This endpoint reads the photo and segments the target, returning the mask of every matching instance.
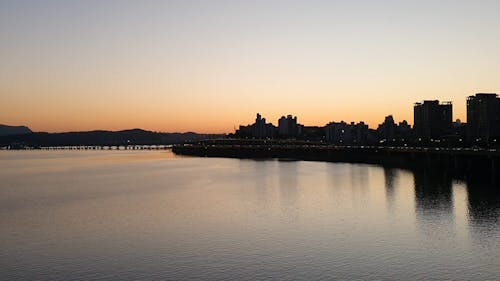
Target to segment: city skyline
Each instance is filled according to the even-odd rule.
[[[363,121],[356,122],[352,121],[333,121],[323,126],[307,126],[300,123],[297,116],[289,115],[280,117],[277,127],[258,112],[254,123],[246,125],[241,125],[229,136],[244,139],[291,139],[326,142],[340,144],[353,144],[398,143],[418,145],[427,144],[435,142],[458,146],[477,144],[496,145],[500,135],[500,99],[496,93],[478,93],[467,97],[467,122],[452,119],[453,105],[450,101],[428,100],[414,103],[413,128],[406,119],[399,122],[391,115],[387,115],[382,123],[378,125],[376,129],[370,127]]]
[[[467,123],[467,116],[464,116],[464,119],[458,118],[454,118],[456,108],[451,109],[451,105],[455,104],[451,101],[440,101],[436,99],[430,99],[428,100],[421,100],[413,103],[411,115],[409,119],[394,118],[394,114],[388,113],[380,120],[373,124],[367,122],[362,119],[356,119],[350,120],[341,118],[333,119],[321,124],[300,124],[303,126],[323,126],[331,123],[344,122],[349,124],[352,123],[359,123],[366,124],[369,129],[377,129],[377,127],[383,124],[389,116],[396,122],[404,122],[412,126],[415,126],[415,119],[414,112],[415,106],[428,103],[441,103],[450,105],[450,114],[452,117],[449,122],[459,122],[463,124]],[[260,110],[256,115],[263,117],[263,120],[271,125],[279,125],[282,119],[294,118],[297,123],[297,115],[289,113],[283,114],[278,114],[279,117],[275,118],[273,123],[273,118],[265,118],[263,113]],[[233,129],[226,132],[214,132],[217,133],[227,134],[233,133],[238,126],[242,126],[243,122],[233,126]],[[475,95],[498,95],[495,93],[476,93],[473,95],[466,96],[467,101]],[[133,128],[124,128],[108,131],[118,131],[130,129],[148,129],[143,127],[137,127]],[[151,130],[149,131],[162,132],[166,132],[168,131]],[[78,130],[69,130],[68,132],[78,132]],[[88,131],[102,130],[95,128]],[[195,132],[193,131],[183,131],[186,132]],[[4,124],[8,126],[12,124]],[[300,120],[303,120],[302,115]],[[30,127],[28,124],[26,127]],[[206,132],[202,131],[200,132],[204,133]],[[19,125],[24,126],[25,124]],[[466,107],[465,111],[467,111]]]
[[[466,120],[466,97],[479,92],[500,92],[500,62],[497,54],[500,44],[496,29],[500,22],[496,14],[500,7],[497,1],[420,1],[416,3],[401,3],[387,0],[374,3],[370,1],[148,1],[143,2],[113,1],[0,1],[0,62],[0,123],[11,125],[27,125],[35,131],[61,132],[65,131],[116,130],[135,128],[167,132],[230,133],[238,125],[247,123],[254,112],[260,112],[270,120],[277,120],[282,114],[294,113],[307,125],[323,125],[333,120],[363,121],[373,129],[389,114],[413,124],[413,102],[435,99],[454,102],[453,119]]]
[[[287,280],[498,280],[500,275],[500,125],[500,0],[44,0],[0,0],[0,240],[2,245],[0,280],[217,280],[224,281]]]

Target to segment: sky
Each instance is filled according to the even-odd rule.
[[[301,124],[322,126],[331,121],[364,121],[374,128],[391,113],[397,122],[404,119],[413,124],[413,103],[428,99],[452,101],[454,119],[466,120],[465,98],[478,92],[500,92],[500,0],[423,0],[415,1],[395,0],[303,1],[251,0],[116,1],[112,0],[48,1],[0,0],[0,124],[27,125],[33,130],[54,132],[102,129],[113,130],[136,128],[167,132],[182,132],[229,133],[237,126],[252,123],[257,112],[276,125],[280,115],[295,114]]]

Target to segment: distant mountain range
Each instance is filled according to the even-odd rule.
[[[27,134],[32,133],[32,132],[28,127],[24,126],[11,126],[0,124],[0,136],[16,135]]]
[[[13,131],[13,132],[20,132],[16,134],[0,135],[0,146],[62,146],[85,145],[146,145],[173,144],[190,142],[224,137],[224,135],[218,134],[200,134],[192,132],[180,133],[163,133],[148,131],[140,129],[136,129],[117,131],[103,131],[103,130],[79,132],[52,133],[40,132],[33,132],[26,127],[24,130]]]

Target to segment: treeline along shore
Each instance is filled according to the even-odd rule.
[[[495,149],[467,148],[412,147],[404,146],[400,147],[380,146],[343,146],[309,142],[292,142],[262,141],[230,140],[210,140],[187,144],[173,145],[172,150],[175,154],[205,157],[222,157],[246,159],[276,159],[286,161],[300,160],[375,164],[384,166],[411,169],[423,169],[462,179],[491,180],[497,179],[500,172],[500,152]]]

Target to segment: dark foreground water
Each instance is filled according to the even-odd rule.
[[[367,165],[339,164],[316,162],[291,162],[204,158],[180,158],[166,152],[115,151],[13,152],[0,152],[0,280],[500,280],[500,191],[488,185],[471,185],[423,172],[416,173]]]

